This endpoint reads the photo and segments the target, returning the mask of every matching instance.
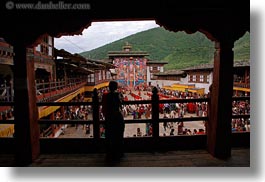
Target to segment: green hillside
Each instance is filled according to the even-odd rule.
[[[150,55],[148,58],[152,60],[165,61],[170,63],[166,65],[165,69],[179,69],[203,63],[208,63],[213,60],[214,50],[214,43],[205,37],[205,35],[199,32],[192,34],[187,34],[184,32],[170,32],[161,27],[155,28],[135,34],[103,46],[99,48],[89,51],[81,53],[85,57],[95,59],[102,59],[107,58],[108,51],[121,51],[123,46],[127,42],[133,45],[133,51],[147,51]],[[238,60],[245,59],[249,59],[250,50],[249,41],[249,32],[246,35],[236,42],[234,50],[235,50],[235,59]]]
[[[237,41],[235,42],[234,49],[234,59],[235,61],[244,60],[249,60],[250,58],[250,34],[248,33],[247,32],[244,36]]]

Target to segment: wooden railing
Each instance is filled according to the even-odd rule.
[[[158,143],[158,147],[180,147],[187,146],[193,148],[206,146],[206,135],[194,135],[190,136],[186,135],[165,136],[161,136],[159,130],[159,124],[165,122],[183,122],[204,121],[209,122],[208,117],[193,117],[171,118],[166,118],[166,119],[159,117],[159,104],[166,103],[207,103],[210,101],[209,98],[194,99],[184,99],[164,100],[160,100],[156,88],[152,92],[152,100],[130,101],[124,101],[124,105],[139,104],[151,104],[152,109],[151,118],[149,119],[125,119],[125,124],[142,123],[148,123],[152,125],[152,135],[147,137],[144,136],[140,137],[135,137],[125,138],[126,142],[131,143],[126,146],[129,148],[138,144],[143,147],[155,147]],[[101,103],[98,99],[98,94],[96,89],[94,89],[94,94],[92,102],[77,102],[45,103],[38,103],[37,106],[78,106],[82,105],[84,106],[88,105],[92,106],[93,110],[93,116],[91,120],[57,120],[39,119],[39,124],[93,124],[93,137],[80,139],[74,138],[68,138],[67,142],[68,141],[78,141],[82,140],[91,141],[92,145],[90,147],[95,147],[94,145],[102,144],[102,139],[100,135],[100,125],[104,124],[104,120],[100,119],[100,107]],[[61,138],[53,139],[42,138],[42,140],[46,149],[48,140],[54,141],[56,143],[65,140]],[[233,115],[232,118],[250,118],[250,114],[245,114],[243,115]],[[245,143],[241,145],[248,145],[247,141],[249,136],[246,132],[239,132],[242,134],[246,133],[248,135],[244,135],[244,140],[247,142]],[[233,100],[249,100],[249,97],[238,97]],[[238,144],[237,140],[242,136],[240,135],[233,135],[237,138],[234,143]],[[137,142],[133,141],[137,139]],[[189,138],[182,138],[187,137]]]
[[[250,88],[250,83],[244,83],[238,82],[234,82],[234,84],[232,84],[236,87],[245,88]]]
[[[197,117],[169,118],[163,119],[165,118],[159,118],[159,104],[164,103],[187,103],[192,102],[190,103],[201,102],[208,102],[209,100],[208,98],[196,99],[186,99],[164,100],[159,100],[159,99],[156,88],[153,91],[152,99],[150,100],[127,101],[124,101],[123,105],[128,105],[135,104],[133,105],[146,104],[151,104],[152,108],[152,115],[151,119],[127,119],[125,120],[125,124],[139,123],[152,123],[153,127],[153,137],[158,137],[159,135],[159,123],[166,122],[177,122],[200,121],[202,120],[207,121],[209,117]],[[61,102],[57,103],[53,102],[49,103],[45,102],[46,103],[39,103],[36,105],[41,106],[70,106],[91,105],[93,109],[93,119],[91,120],[56,120],[40,119],[39,122],[41,124],[94,124],[93,128],[94,138],[97,139],[99,138],[99,126],[100,124],[104,124],[105,121],[99,119],[99,113],[101,102],[99,102],[98,94],[96,89],[95,88],[93,94],[94,92],[93,101],[91,102]]]
[[[13,92],[11,91],[11,87],[6,85],[6,83],[4,86],[0,87],[0,103],[1,101],[4,102],[12,102],[14,98]]]
[[[152,100],[130,101],[124,101],[124,105],[137,104],[151,104],[152,109],[151,118],[149,119],[126,119],[125,124],[140,123],[147,123],[152,124],[153,132],[151,136],[145,137],[135,137],[125,138],[126,148],[127,150],[132,151],[139,149],[144,150],[151,150],[155,148],[164,149],[169,148],[173,149],[190,148],[205,148],[207,144],[207,139],[206,135],[187,135],[163,136],[159,135],[159,123],[166,122],[186,122],[201,121],[201,120],[209,122],[208,117],[194,117],[172,118],[168,118],[164,119],[159,117],[159,104],[166,103],[205,103],[210,101],[209,98],[195,99],[160,100],[156,88],[152,92]],[[104,139],[100,135],[100,125],[104,124],[104,120],[100,119],[100,108],[101,102],[99,102],[98,93],[96,89],[94,89],[93,102],[38,102],[37,107],[48,106],[92,106],[93,110],[93,115],[91,120],[60,120],[38,119],[39,124],[53,125],[68,124],[93,124],[93,137],[81,138],[40,138],[41,148],[42,152],[82,152],[99,151],[104,145]],[[233,134],[233,140],[232,144],[249,146],[249,139],[250,137],[249,132],[237,132]],[[1,120],[0,124],[14,124],[20,119],[16,117],[16,120]],[[236,97],[232,100],[237,101],[241,100],[250,102],[250,97]],[[233,115],[232,118],[250,118],[250,114],[245,114],[243,115]],[[0,106],[13,106],[14,102],[0,102]],[[10,139],[0,138],[0,143],[6,145],[6,140],[10,143]],[[7,145],[12,148],[11,144],[15,142]]]
[[[14,105],[13,100],[14,98],[13,93],[10,88],[12,87],[8,86],[4,85],[6,86],[0,87],[0,120],[8,120],[13,117],[12,115],[14,107],[12,106]]]
[[[13,138],[15,123],[14,117],[11,115],[13,114],[14,102],[1,102],[0,100],[0,147],[1,145],[1,140],[9,139]],[[3,150],[2,148],[1,146],[1,150]]]
[[[85,78],[69,78],[67,81],[63,80],[57,80],[50,82],[40,82],[36,83],[36,89],[37,87],[36,93],[37,101],[40,102],[51,102],[64,96],[78,89],[83,87],[87,83]],[[14,109],[13,104],[14,95],[12,91],[10,86],[5,85],[1,87],[0,88],[0,120],[6,120],[10,121],[9,119],[13,117],[13,113]]]
[[[56,80],[48,82],[40,81],[36,82],[36,92],[37,100],[38,102],[53,101],[53,100],[63,96],[87,84],[87,79],[85,78],[70,78],[66,80],[68,81],[61,79],[63,80]],[[0,87],[0,102],[12,102],[14,98],[13,90],[11,90],[11,87],[5,84],[4,86]]]
[[[104,78],[106,79],[99,80],[93,81],[95,82],[88,81],[87,84],[89,86],[94,86],[105,82],[110,81],[113,79],[111,78]]]
[[[37,91],[36,89],[37,101],[40,102],[47,102],[52,101],[70,93],[71,92],[86,85],[87,81],[85,78],[70,78],[67,80],[56,80],[48,82],[41,81],[41,82],[36,83],[36,85]]]

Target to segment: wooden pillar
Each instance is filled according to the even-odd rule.
[[[13,102],[14,100],[14,94],[13,93],[14,88],[13,84],[14,86],[13,82],[13,78],[11,78],[10,85],[11,101]]]
[[[231,156],[231,126],[232,106],[233,84],[233,41],[221,41],[215,43],[215,50],[214,61],[213,80],[210,102],[209,120],[208,124],[207,135],[208,150],[211,155],[218,158],[227,158]]]
[[[248,86],[249,83],[248,80],[250,73],[249,75],[249,70],[246,68],[244,68],[244,74],[245,72],[244,77],[244,86],[245,88],[249,88],[249,84]]]
[[[60,110],[61,114],[63,120],[65,120],[65,107],[67,106],[61,106]]]
[[[93,91],[93,95],[92,99],[93,103],[93,131],[94,139],[98,140],[100,138],[100,134],[99,130],[100,132],[99,123],[99,101],[97,89],[95,88]]]
[[[153,134],[153,138],[157,139],[159,136],[159,101],[158,90],[155,86],[152,91],[152,118],[153,122],[152,124]]]
[[[37,158],[40,152],[39,139],[40,134],[39,131],[39,126],[37,121],[38,117],[38,110],[36,104],[36,93],[35,82],[34,59],[27,59],[26,54],[26,45],[18,43],[14,45],[14,50],[15,54],[14,59],[14,102],[14,112],[16,124],[15,125],[16,154],[16,161],[18,166],[25,166],[31,163],[33,160]]]
[[[50,120],[55,120],[55,112],[54,112],[52,113],[51,113],[49,117],[50,117]]]

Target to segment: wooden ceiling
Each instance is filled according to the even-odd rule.
[[[94,60],[88,59],[78,54],[71,54],[70,52],[66,51],[63,49],[59,50],[55,48],[54,49],[54,55],[56,58],[55,60],[56,64],[62,64],[67,66],[72,69],[74,69],[72,68],[80,70],[83,72],[88,73],[92,73],[96,70],[102,70],[107,69],[114,68],[116,67],[112,64],[108,63],[98,60]],[[61,57],[60,58],[60,59],[57,58]]]
[[[90,4],[90,9],[84,10],[22,10],[14,9],[10,10],[5,7],[5,1],[0,2],[1,7],[0,12],[1,22],[0,37],[4,37],[6,41],[12,44],[22,44],[34,46],[38,43],[38,39],[42,35],[46,33],[57,38],[63,35],[76,35],[81,34],[84,29],[91,25],[91,22],[96,21],[139,20],[155,20],[157,24],[171,31],[185,31],[188,33],[193,33],[197,31],[203,32],[208,38],[214,41],[231,41],[233,42],[243,36],[246,31],[250,31],[250,1],[244,0],[239,1],[223,0],[192,0],[178,1],[168,0],[144,1],[140,0],[128,1],[108,1],[100,0],[94,1],[90,0],[69,1],[66,0],[65,3],[69,2],[73,3],[85,3]],[[14,4],[19,1],[13,0]],[[20,3],[24,1],[19,0]],[[32,1],[28,0],[27,3]]]

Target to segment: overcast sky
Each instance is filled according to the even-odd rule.
[[[59,38],[55,38],[55,48],[60,49],[64,49],[69,52],[74,53],[78,53],[91,50],[109,43],[120,39],[133,34],[156,27],[160,27],[153,21],[118,21],[114,22],[93,22],[87,29],[83,30],[82,35],[68,36],[63,36]]]

